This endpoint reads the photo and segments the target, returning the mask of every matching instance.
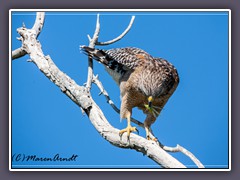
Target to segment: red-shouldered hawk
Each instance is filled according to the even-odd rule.
[[[150,131],[150,126],[154,123],[156,119],[159,115],[164,106],[177,87],[179,81],[179,77],[177,71],[174,66],[164,59],[160,58],[155,58],[150,55],[146,52],[140,49],[136,48],[129,47],[125,48],[118,48],[107,50],[101,50],[95,49],[85,46],[81,46],[82,50],[90,56],[101,63],[106,67],[107,72],[111,75],[118,85],[119,85],[122,99],[120,113],[121,118],[126,118],[128,123],[127,127],[119,132],[120,136],[125,132],[127,132],[127,136],[129,140],[130,132],[137,131],[136,127],[132,127],[130,123],[133,108],[137,107],[143,111],[147,116],[144,122],[144,126],[146,131],[146,135],[147,139],[157,140]]]

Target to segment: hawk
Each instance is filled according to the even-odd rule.
[[[123,133],[127,132],[128,140],[131,132],[138,131],[136,127],[132,127],[130,123],[133,108],[137,107],[146,114],[146,118],[144,122],[144,127],[146,131],[146,139],[151,140],[157,141],[157,140],[152,133],[150,127],[156,120],[164,106],[177,87],[179,82],[179,78],[178,73],[175,67],[165,59],[153,57],[145,51],[138,48],[131,47],[121,48],[116,48],[108,50],[101,50],[92,48],[85,46],[81,46],[82,51],[86,54],[104,65],[107,71],[119,86],[122,99],[121,104],[120,113],[121,119],[127,119],[127,128],[120,130],[119,134],[121,137]]]

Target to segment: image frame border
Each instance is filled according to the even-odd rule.
[[[85,168],[78,168],[74,169],[70,168],[39,168],[41,169],[33,168],[12,168],[12,161],[11,163],[12,156],[11,152],[12,146],[12,120],[11,116],[12,110],[11,104],[12,100],[11,93],[12,95],[11,78],[11,63],[12,65],[11,56],[12,49],[11,40],[12,42],[11,31],[10,31],[9,35],[9,170],[12,171],[231,171],[231,114],[231,10],[229,9],[9,9],[9,30],[11,30],[11,13],[14,12],[19,11],[38,12],[36,11],[55,12],[60,11],[67,12],[84,11],[89,12],[93,11],[96,12],[117,11],[121,12],[125,11],[132,12],[137,11],[141,12],[156,11],[167,11],[165,12],[175,11],[179,12],[180,11],[197,12],[195,11],[208,12],[213,11],[228,12],[229,22],[229,31],[228,38],[229,45],[228,50],[229,54],[228,59],[228,129],[228,141],[229,145],[228,150],[229,150],[228,155],[228,169],[224,168],[211,168],[199,169],[195,168],[179,169],[141,169],[143,168],[137,169],[120,169],[96,168],[98,169],[92,168],[89,169]]]

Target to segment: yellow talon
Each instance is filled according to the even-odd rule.
[[[131,132],[135,132],[135,130],[138,134],[139,133],[138,129],[135,127],[130,126],[132,125],[128,125],[126,128],[119,131],[119,135],[122,136],[126,131],[127,133],[127,137],[129,141],[130,135]]]
[[[146,139],[148,140],[152,140],[156,142],[158,142],[158,139],[155,137],[154,136],[151,132],[149,128],[150,127],[145,127],[146,133]]]
[[[153,137],[155,138],[150,138],[150,136],[147,136],[147,140],[151,140],[157,142],[158,141],[157,138]]]

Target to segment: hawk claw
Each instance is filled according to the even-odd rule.
[[[158,139],[154,137],[151,138],[150,136],[147,136],[147,140],[151,140],[157,142],[158,142]]]
[[[136,131],[139,135],[139,132],[137,128],[136,127],[128,126],[126,128],[119,131],[119,136],[122,137],[122,136],[126,131],[127,133],[127,137],[129,141],[130,135],[131,132],[135,132]]]
[[[139,131],[136,127],[135,129],[136,131],[139,136]]]

